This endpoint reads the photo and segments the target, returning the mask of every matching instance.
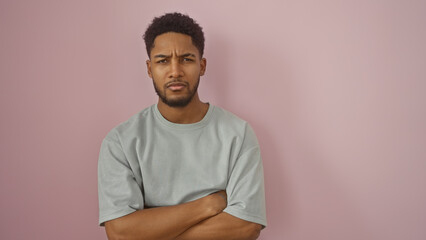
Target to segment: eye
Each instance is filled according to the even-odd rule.
[[[186,62],[193,62],[194,60],[190,58],[184,58],[183,61]]]
[[[162,60],[158,60],[157,63],[167,63],[167,59],[160,59]]]

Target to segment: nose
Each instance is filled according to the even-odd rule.
[[[172,78],[178,78],[183,77],[183,73],[181,64],[180,63],[177,59],[172,59],[170,66],[170,72],[169,77]]]

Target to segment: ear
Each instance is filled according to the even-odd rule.
[[[205,58],[202,58],[200,62],[200,68],[201,66],[200,72],[200,76],[203,76],[206,70],[206,65],[207,63]]]
[[[147,68],[147,72],[150,78],[152,79],[151,63],[151,62],[152,61],[148,60],[146,62]]]

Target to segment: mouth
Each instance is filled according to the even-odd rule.
[[[171,83],[167,85],[167,88],[173,91],[179,91],[186,87],[186,84],[179,82],[173,82],[175,83]]]

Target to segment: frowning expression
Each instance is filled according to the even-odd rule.
[[[206,60],[200,56],[198,49],[192,44],[192,40],[190,36],[184,34],[172,32],[168,32],[160,35],[155,38],[154,45],[150,54],[150,60],[147,61],[148,74],[153,81],[155,89],[159,97],[163,102],[172,107],[182,107],[187,105],[197,93],[200,76],[204,75],[206,64]]]

